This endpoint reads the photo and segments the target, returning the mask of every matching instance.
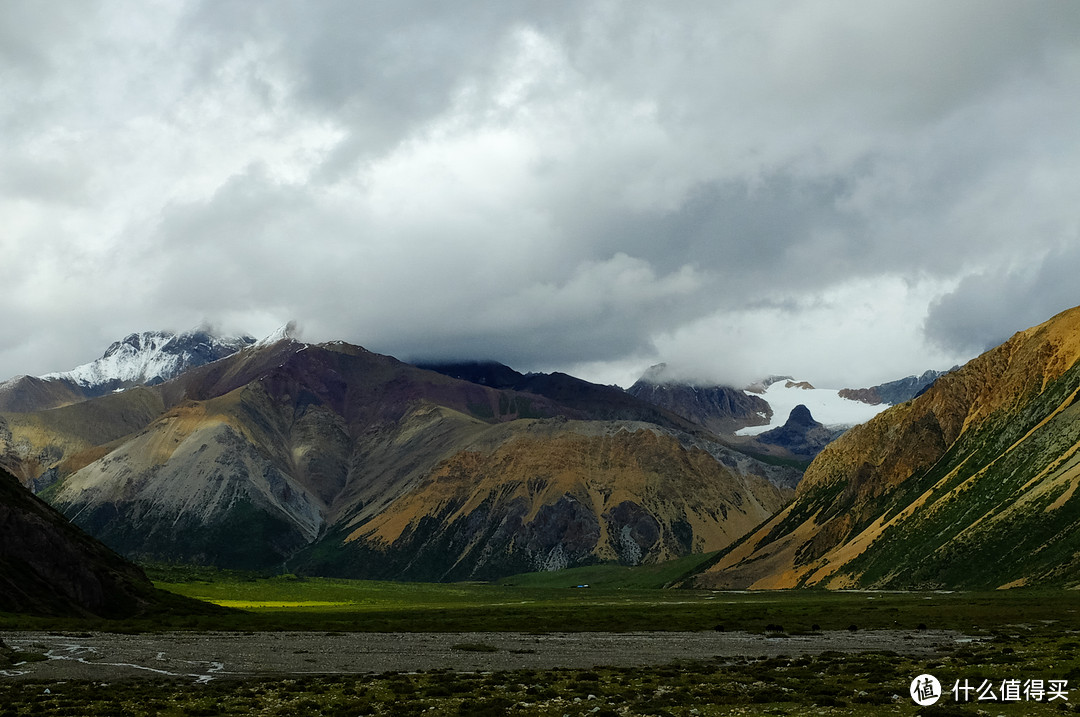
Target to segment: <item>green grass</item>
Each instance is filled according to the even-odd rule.
[[[565,583],[567,577],[589,581],[590,589],[545,586],[543,576],[517,576],[514,584],[456,583],[411,583],[274,576],[205,569],[150,569],[152,576],[171,578],[155,584],[169,592],[209,603],[244,609],[209,609],[201,615],[176,611],[120,621],[34,617],[0,614],[0,629],[103,630],[127,632],[185,630],[272,630],[444,632],[467,631],[653,631],[742,630],[758,633],[782,631],[792,634],[834,629],[952,629],[977,635],[1008,628],[1028,635],[1059,634],[1065,630],[1080,630],[1080,591],[1023,589],[985,592],[835,592],[816,590],[745,592],[614,587],[649,583],[639,572],[626,572],[618,566],[597,566],[553,574],[552,580]],[[685,565],[670,564],[651,580],[663,582]]]
[[[1080,592],[1060,590],[1019,590],[982,592],[842,592],[815,590],[728,592],[704,590],[664,590],[615,586],[648,583],[641,572],[626,572],[618,566],[596,566],[551,574],[554,581],[589,579],[589,589],[546,586],[542,575],[517,576],[514,584],[457,583],[414,583],[295,577],[291,575],[263,577],[221,571],[191,575],[187,582],[157,582],[158,587],[180,595],[216,604],[246,608],[205,615],[162,617],[143,623],[127,621],[128,629],[338,630],[343,631],[536,631],[741,630],[763,633],[779,627],[791,634],[833,629],[953,629],[977,635],[1008,627],[1034,634],[1080,629]],[[687,565],[670,563],[653,581],[664,581]],[[0,616],[0,627],[11,625]]]
[[[630,567],[614,564],[601,564],[571,568],[557,571],[525,573],[508,577],[497,581],[499,585],[529,587],[563,588],[587,585],[591,588],[627,588],[644,589],[663,588],[695,572],[718,553],[711,553],[691,555],[657,564]]]
[[[249,606],[226,616],[205,616],[205,620],[233,622],[248,629],[338,629],[358,631],[486,631],[709,630],[718,628],[762,632],[778,624],[788,632],[809,632],[815,629],[915,629],[920,627],[982,633],[1006,626],[1022,626],[1025,630],[1080,629],[1080,591],[1024,590],[980,592],[844,592],[813,590],[730,592],[703,590],[663,590],[611,586],[626,576],[618,566],[596,566],[554,573],[555,579],[597,577],[588,589],[544,586],[540,575],[517,576],[522,584],[444,583],[411,583],[280,576],[254,579],[223,573],[206,582],[158,583],[158,587],[192,598],[219,604]],[[677,571],[670,565],[667,574],[655,578],[661,581]],[[535,576],[538,584],[527,584]]]

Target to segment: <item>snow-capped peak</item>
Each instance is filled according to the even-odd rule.
[[[212,362],[229,355],[254,342],[252,337],[217,337],[202,328],[177,334],[167,331],[153,331],[131,334],[109,346],[101,358],[68,371],[52,373],[39,377],[48,380],[66,380],[98,394],[139,384],[153,385],[169,379],[190,368]]]
[[[272,345],[284,340],[296,340],[297,326],[295,321],[290,321],[267,336],[253,343],[251,347],[263,347]]]

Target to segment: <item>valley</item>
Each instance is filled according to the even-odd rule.
[[[285,332],[163,375],[158,367],[182,365],[134,349],[169,346],[171,338],[128,338],[108,350],[150,370],[96,396],[92,378],[112,387],[114,378],[88,370],[4,384],[0,444],[5,573],[0,690],[11,715],[78,708],[93,713],[286,714],[301,709],[347,714],[734,714],[770,709],[772,714],[915,714],[904,690],[915,673],[1007,679],[1012,668],[1080,684],[1076,509],[1076,399],[1080,384],[1080,309],[1027,330],[961,368],[852,391],[848,399],[787,378],[765,381],[759,391],[671,384],[657,368],[628,392],[559,374],[522,374],[494,363],[415,366],[341,342],[303,345]],[[144,688],[170,694],[177,707],[143,712]],[[46,530],[62,565],[85,563],[80,570],[51,566],[39,551]],[[869,418],[850,430],[818,421],[816,414]],[[1049,713],[1057,704],[1024,704],[1025,714]],[[112,685],[96,697],[85,690],[100,681]],[[46,700],[28,690],[47,683]]]

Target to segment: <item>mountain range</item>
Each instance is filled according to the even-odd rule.
[[[23,486],[9,480],[3,501],[26,513],[30,488],[112,549],[132,559],[274,569],[333,576],[427,580],[480,579],[608,561],[634,565],[718,550],[709,567],[687,584],[722,588],[835,587],[1002,587],[1030,584],[1076,585],[1079,463],[1080,308],[1019,334],[962,367],[848,392],[825,391],[789,377],[774,377],[753,390],[675,383],[657,366],[627,391],[559,374],[524,374],[492,361],[413,366],[344,342],[300,344],[285,329],[264,340],[215,337],[206,332],[136,334],[112,345],[101,359],[73,371],[0,383],[0,461]],[[834,417],[869,417],[854,428],[819,422],[812,407]]]
[[[649,368],[626,392],[631,395],[685,417],[697,424],[717,434],[730,434],[748,426],[767,425],[773,414],[771,405],[758,395],[729,386],[713,384],[694,384],[670,379],[667,364],[658,364]]]
[[[799,471],[761,462],[730,447],[689,420],[620,391],[563,375],[504,375],[495,387],[412,366],[339,341],[309,346],[282,335],[275,341],[249,342],[221,359],[191,366],[174,377],[45,409],[0,413],[0,453],[21,480],[106,544],[130,558],[247,567],[289,566],[290,570],[335,575],[429,579],[486,578],[524,570],[611,560],[634,564],[722,548],[779,509],[789,499]],[[168,343],[144,342],[154,352]]]
[[[851,400],[859,401],[872,405],[884,404],[889,406],[903,403],[916,397],[926,390],[942,376],[960,368],[957,366],[945,371],[929,370],[918,376],[912,376],[888,382],[867,388],[856,389],[846,388],[839,391],[839,396]]]

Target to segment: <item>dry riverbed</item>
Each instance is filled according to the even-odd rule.
[[[351,674],[446,669],[465,672],[524,669],[627,667],[666,664],[681,660],[706,660],[714,658],[796,656],[835,651],[849,654],[872,651],[890,651],[909,656],[926,656],[970,639],[950,631],[829,631],[810,635],[776,637],[736,632],[563,633],[539,634],[511,633],[326,633],[295,632],[237,633],[172,633],[148,634],[9,632],[0,635],[9,646],[20,651],[45,655],[45,660],[20,664],[0,672],[0,680],[62,681],[67,680],[119,681],[146,678],[174,678],[197,682],[263,676]]]

